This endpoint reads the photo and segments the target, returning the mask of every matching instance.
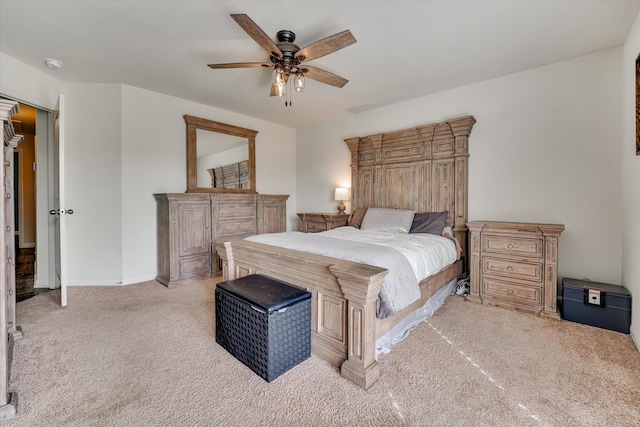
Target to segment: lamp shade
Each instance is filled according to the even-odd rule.
[[[347,200],[348,198],[348,189],[346,188],[335,188],[334,200],[338,201],[342,200]]]

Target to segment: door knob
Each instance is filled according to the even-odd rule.
[[[51,215],[68,214],[72,214],[74,213],[73,209],[69,209],[65,211],[64,209],[60,210],[59,209],[57,210],[50,210],[49,213]]]

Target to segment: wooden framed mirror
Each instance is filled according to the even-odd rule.
[[[187,171],[187,192],[256,193],[255,164],[255,138],[258,131],[187,115],[183,115],[186,125]]]

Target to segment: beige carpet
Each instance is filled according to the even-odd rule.
[[[339,371],[314,356],[268,384],[214,343],[212,327],[213,281],[188,284],[169,289],[153,281],[124,287],[70,287],[68,308],[57,307],[54,291],[17,303],[18,324],[23,328],[24,338],[16,343],[10,389],[18,393],[18,414],[5,426],[141,426],[146,425],[273,426],[640,426],[640,356],[629,336],[569,322],[556,322],[502,309],[465,302],[459,297],[448,297],[443,307],[426,323],[421,325],[391,353],[381,357],[382,377],[367,392],[340,378]]]

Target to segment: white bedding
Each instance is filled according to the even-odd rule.
[[[388,269],[388,273],[384,280],[377,303],[377,316],[381,318],[391,316],[420,298],[419,281],[439,271],[457,259],[456,245],[453,241],[445,237],[427,234],[410,234],[362,230],[351,227],[341,227],[325,232],[312,234],[296,232],[265,234],[248,237],[247,240],[364,263]]]
[[[357,229],[353,227],[345,226],[318,233],[324,236],[387,246],[391,247],[403,254],[409,262],[417,279],[420,281],[436,273],[457,260],[457,251],[454,241],[446,237],[426,233],[414,234],[383,232]]]

